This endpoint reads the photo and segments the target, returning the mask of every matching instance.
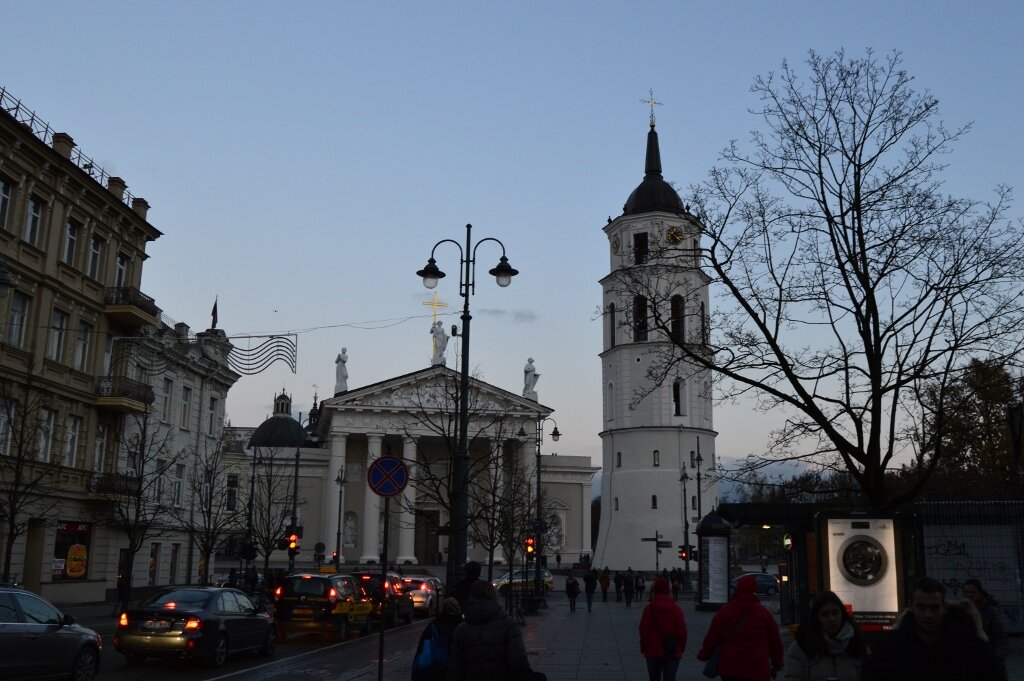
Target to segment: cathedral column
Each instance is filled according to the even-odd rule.
[[[506,499],[504,487],[506,483],[505,467],[507,462],[506,451],[506,444],[513,440],[503,439],[498,446],[498,463],[494,469],[494,479],[492,482],[494,488],[497,492],[497,499]],[[499,545],[495,547],[493,555],[495,562],[505,564],[507,562],[504,556],[503,547]],[[501,513],[504,509],[495,509],[494,513]]]
[[[343,502],[336,481],[339,473],[344,469],[346,459],[347,433],[341,432],[335,432],[333,428],[329,436],[330,448],[326,479],[323,483],[325,502],[321,527],[326,529],[324,541],[328,548],[326,552],[328,556],[333,550],[339,550],[339,561],[344,563],[343,550],[343,541],[341,546],[337,546],[337,537],[340,530],[339,517],[345,510],[339,507]]]
[[[592,480],[591,482],[581,485],[582,499],[582,531],[581,552],[589,554],[593,559],[592,540]]]
[[[362,554],[359,559],[360,563],[367,564],[371,563],[379,564],[381,556],[381,550],[379,537],[380,527],[380,497],[367,487],[365,491],[362,522]],[[367,434],[367,457],[366,470],[380,457],[383,434]]]
[[[415,554],[415,541],[416,515],[414,510],[415,492],[411,483],[403,489],[401,506],[398,515],[398,553],[395,559],[396,564],[418,564]],[[417,451],[415,439],[406,435],[403,439],[403,458],[408,467],[411,476],[417,460]]]

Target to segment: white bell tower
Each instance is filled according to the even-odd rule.
[[[708,334],[708,280],[699,267],[698,253],[700,235],[698,219],[685,208],[675,190],[663,179],[658,138],[652,116],[647,142],[645,177],[627,200],[621,215],[603,227],[609,243],[610,271],[601,281],[603,292],[603,351],[601,355],[604,400],[602,440],[603,450],[600,523],[593,564],[597,568],[655,570],[655,542],[641,540],[657,536],[671,543],[658,557],[658,568],[684,568],[677,554],[689,524],[689,544],[697,545],[695,530],[700,518],[718,505],[717,487],[710,472],[715,466],[715,432],[713,428],[710,373],[682,359],[672,365],[660,383],[649,375],[649,368],[662,366],[673,345],[665,330],[699,350]]]

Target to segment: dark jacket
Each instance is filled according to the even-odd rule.
[[[466,620],[456,628],[453,634],[446,680],[451,681],[488,681],[529,673],[530,668],[521,631],[512,618],[506,614],[500,604],[492,600],[468,600],[463,612]]]
[[[447,595],[454,597],[459,603],[462,608],[465,608],[468,597],[469,591],[474,582],[479,580],[476,578],[465,577],[459,581],[452,587]]]
[[[987,647],[968,626],[959,624],[951,606],[945,617],[943,630],[936,643],[928,643],[920,638],[915,627],[913,614],[908,611],[901,616],[895,629],[870,644],[870,654],[864,665],[864,681],[994,681],[999,678],[991,654]]]
[[[700,661],[706,661],[724,640],[724,645],[720,658],[720,673],[722,677],[733,677],[758,681],[770,681],[772,668],[779,669],[783,667],[783,649],[778,625],[769,611],[763,607],[753,593],[742,593],[738,590],[737,594],[715,614],[697,657]]]
[[[577,597],[580,591],[579,585],[578,581],[574,578],[570,578],[566,580],[566,593],[569,598],[573,598]]]
[[[454,631],[457,626],[462,623],[462,615],[442,613],[436,616],[431,624],[425,628],[420,637],[413,660],[420,654],[426,640],[432,636],[435,626],[438,636],[447,639],[449,646],[449,654]],[[412,674],[412,681],[444,681],[446,674],[446,668],[433,672],[419,671],[414,668]]]
[[[669,595],[656,593],[645,607],[641,616],[639,627],[641,651],[645,658],[657,658],[670,657],[681,658],[687,642],[687,629],[682,611]],[[675,636],[677,641],[676,649],[670,653],[665,652],[661,641],[668,636]]]
[[[584,579],[585,591],[588,594],[592,594],[596,591],[597,583],[597,579],[593,572],[587,572],[582,579]]]

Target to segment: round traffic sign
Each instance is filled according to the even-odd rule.
[[[369,466],[367,474],[368,483],[371,490],[380,496],[389,497],[394,496],[402,492],[408,483],[409,476],[408,469],[403,460],[390,456],[381,456]]]
[[[789,533],[785,533],[783,539],[783,543],[784,547],[787,551],[792,550],[793,546],[793,541]]]

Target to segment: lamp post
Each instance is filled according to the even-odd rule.
[[[435,243],[425,267],[417,272],[426,288],[434,289],[445,273],[438,268],[434,257],[437,247],[444,243],[454,244],[460,253],[460,268],[459,295],[463,298],[462,325],[461,371],[459,391],[459,433],[458,446],[453,465],[453,501],[451,529],[452,546],[449,552],[449,573],[453,575],[453,581],[462,580],[467,556],[468,495],[467,484],[468,468],[469,370],[470,326],[471,318],[469,305],[470,297],[475,291],[476,249],[485,242],[492,241],[498,244],[502,251],[498,265],[489,270],[499,287],[507,287],[518,271],[508,264],[504,244],[496,238],[486,237],[473,244],[471,235],[472,225],[466,224],[465,248],[455,240],[444,239]]]
[[[556,421],[552,418],[542,418],[537,420],[536,431],[536,513],[535,522],[537,537],[537,543],[535,567],[535,595],[543,596],[542,588],[541,561],[540,556],[544,555],[544,543],[543,538],[547,529],[543,517],[543,510],[541,494],[541,450],[543,439],[543,424],[548,421],[555,424],[550,434],[553,441],[557,442],[561,435],[558,429]],[[519,435],[525,437],[525,430],[521,427]]]
[[[345,474],[345,469],[341,467],[335,480],[339,490],[339,495],[337,519],[336,550],[335,548],[334,567],[337,572],[339,569],[341,558],[342,524],[344,491],[344,487],[346,483]]]
[[[258,446],[253,449],[253,455],[250,480],[250,490],[248,506],[248,520],[246,536],[246,546],[253,544],[254,530],[255,496],[255,480],[257,468],[260,459]],[[246,567],[249,567],[248,560]]]
[[[301,448],[305,442],[300,438],[296,445],[295,456],[293,482],[293,496],[292,503],[291,524],[292,532],[297,532],[297,510],[299,471]],[[305,440],[314,444],[318,441],[319,437],[315,429],[316,423],[314,414],[310,414],[307,418],[307,427],[303,429],[305,436]],[[290,551],[289,555],[288,566],[289,572],[294,571],[295,563],[295,553]],[[303,423],[300,412],[298,421],[300,425]]]
[[[684,525],[684,544],[686,547],[686,557],[684,561],[684,574],[683,589],[688,592],[690,588],[690,560],[689,529],[688,498],[686,490],[686,485],[690,478],[685,467],[683,467],[681,472],[680,481],[682,483],[683,497],[682,509]]]
[[[702,474],[702,467],[703,459],[700,450],[700,441],[698,436],[697,441],[697,453],[696,458],[697,470],[696,474],[697,490],[697,502],[698,518],[703,519],[702,506],[702,484],[701,480]]]

